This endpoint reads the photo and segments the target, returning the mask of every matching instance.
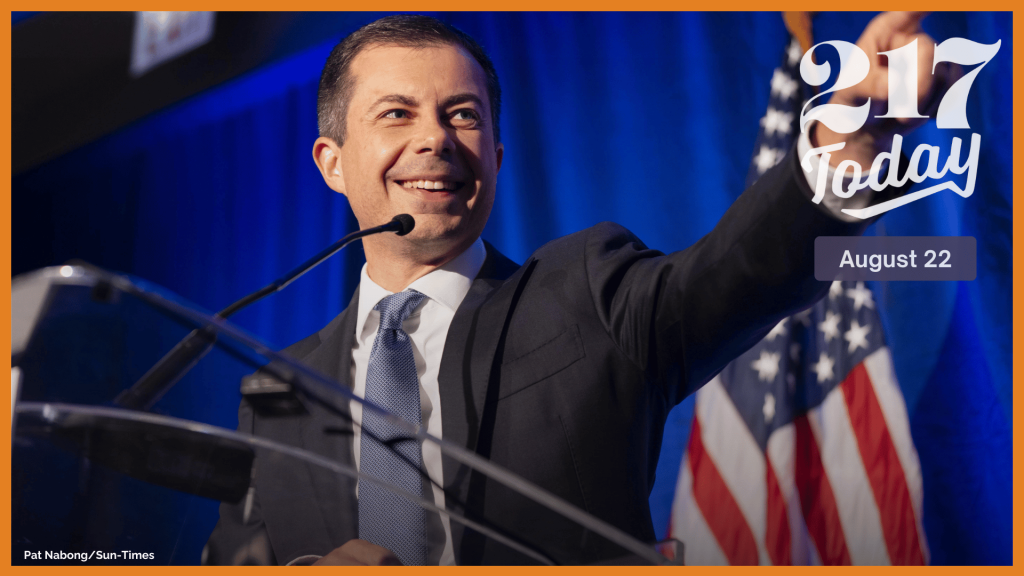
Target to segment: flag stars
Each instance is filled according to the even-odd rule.
[[[762,118],[760,123],[764,130],[766,136],[770,136],[776,132],[787,135],[790,134],[793,120],[793,114],[784,112],[769,108],[765,116]]]
[[[783,336],[786,334],[786,330],[785,325],[788,319],[783,319],[765,336],[765,340],[772,342],[779,336]]]
[[[781,151],[768,146],[762,145],[757,156],[754,158],[754,162],[757,168],[758,173],[762,174],[777,163],[782,157]]]
[[[842,282],[837,280],[838,281],[833,281],[829,289],[829,293],[828,295],[830,300],[833,300],[843,294]]]
[[[775,413],[775,397],[770,393],[766,393],[764,404],[762,409],[765,419],[765,423],[770,423],[774,419]]]
[[[840,315],[831,311],[827,311],[825,320],[817,325],[822,333],[826,343],[831,342],[831,339],[838,338],[840,333],[838,325],[841,319]]]
[[[780,354],[768,352],[767,350],[761,350],[760,357],[751,364],[752,368],[758,372],[758,378],[763,381],[768,382],[773,382],[778,374],[779,368]]]
[[[774,72],[771,81],[771,90],[772,94],[776,94],[781,99],[787,100],[793,96],[798,86],[796,82],[786,73],[782,70],[777,68]]]
[[[844,334],[844,339],[849,342],[848,353],[852,353],[859,348],[867,349],[868,347],[866,336],[870,331],[870,325],[860,326],[858,322],[854,319],[851,323],[850,330]]]
[[[847,289],[846,292],[846,296],[854,300],[854,310],[856,313],[863,306],[874,310],[873,300],[871,291],[866,288],[865,287],[863,282],[858,282],[855,288]]]
[[[803,54],[798,40],[795,37],[791,42],[787,50],[788,65],[794,65],[802,58]]]
[[[822,384],[825,382],[834,378],[834,368],[835,362],[828,356],[826,352],[822,351],[820,354],[818,362],[810,367],[811,371],[815,372],[817,376],[817,383]]]

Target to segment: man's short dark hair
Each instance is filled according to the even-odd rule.
[[[498,76],[491,61],[480,44],[467,34],[435,18],[418,15],[395,15],[382,18],[360,28],[343,39],[331,52],[324,67],[319,84],[317,110],[320,136],[331,138],[340,146],[345,142],[347,113],[354,86],[354,80],[350,73],[351,62],[363,50],[373,46],[385,45],[416,48],[451,45],[463,48],[478,62],[485,74],[495,143],[500,142],[499,126],[501,94]]]

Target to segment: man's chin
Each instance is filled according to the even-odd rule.
[[[411,213],[415,220],[414,230],[409,235],[409,239],[424,241],[447,241],[459,236],[462,232],[463,226],[463,218],[447,214],[425,213]]]
[[[474,232],[464,219],[449,215],[429,214],[415,214],[414,218],[416,222],[413,230],[405,238],[411,248],[418,252],[441,256],[455,249],[463,249],[473,242],[479,234]]]

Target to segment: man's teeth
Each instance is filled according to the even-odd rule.
[[[455,190],[457,187],[457,183],[452,181],[441,181],[417,180],[415,181],[403,181],[401,186],[412,189],[415,188],[430,190]]]

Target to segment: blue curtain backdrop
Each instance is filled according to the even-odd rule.
[[[484,236],[518,262],[549,240],[609,219],[627,226],[651,246],[666,251],[686,248],[709,231],[742,190],[759,121],[766,108],[772,71],[781,60],[787,34],[779,14],[472,14],[439,15],[479,39],[492,55],[505,91],[502,126],[505,151],[496,204]],[[333,41],[272,64],[199,95],[14,179],[12,205],[14,262],[62,262],[75,256],[150,280],[212,311],[263,285],[356,226],[344,198],[325,187],[311,159],[317,80]],[[872,286],[882,312],[924,474],[924,522],[933,563],[1010,563],[1012,483],[1011,294],[1012,23],[1010,14],[942,14],[927,17],[924,28],[937,40],[958,36],[984,43],[1003,42],[998,55],[980,73],[970,94],[968,116],[973,130],[983,135],[980,167],[975,195],[967,199],[946,192],[889,213],[869,233],[895,235],[971,235],[978,243],[978,279],[961,283],[898,282]],[[281,348],[319,329],[343,309],[355,287],[362,256],[356,251],[332,260],[280,294],[237,315],[237,324]],[[655,525],[664,532],[680,460],[690,427],[692,397],[671,413],[651,502]],[[239,398],[234,385],[211,388],[189,408],[194,415],[232,427]],[[815,40],[855,40],[872,14],[821,14],[815,19]],[[971,131],[940,131],[931,124],[912,135],[905,150],[923,141],[948,143],[954,134],[969,141]],[[196,562],[206,533],[199,533],[176,552],[175,561]],[[212,504],[202,510],[204,526],[212,527],[217,512]]]

